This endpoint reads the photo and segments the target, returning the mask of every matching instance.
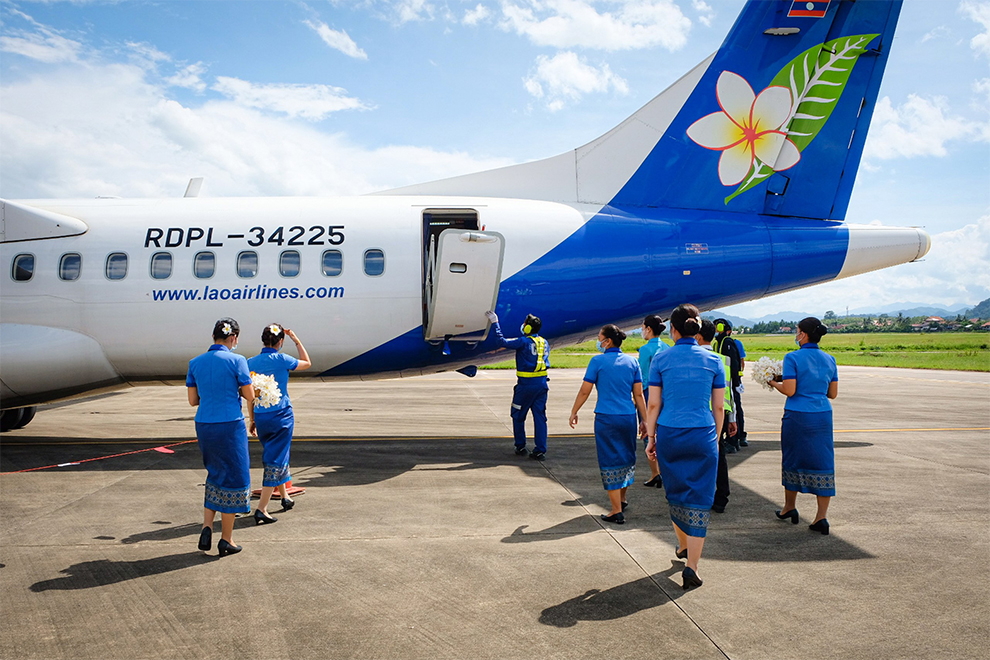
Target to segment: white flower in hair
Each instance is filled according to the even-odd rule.
[[[254,404],[256,408],[269,408],[279,403],[282,396],[277,383],[273,375],[267,375],[251,372],[252,386],[255,391],[255,397]]]
[[[782,361],[765,356],[763,356],[756,361],[751,370],[753,380],[766,389],[773,389],[768,383],[773,380],[782,375]]]
[[[274,335],[278,335],[281,331],[280,327],[275,324],[273,324],[269,326],[269,331]]]
[[[233,333],[233,329],[229,323],[224,323],[222,330],[224,334],[229,336]]]

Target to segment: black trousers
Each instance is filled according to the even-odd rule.
[[[737,432],[733,439],[733,443],[738,446],[738,440],[746,438],[743,408],[741,404],[741,395],[734,387],[732,393],[737,426]]]
[[[728,413],[724,417],[722,436],[719,440],[718,445],[718,460],[716,480],[716,487],[713,507],[723,508],[727,505],[730,493],[729,487],[728,472],[725,450],[724,451],[725,441],[728,441],[727,431],[729,423],[728,418]]]

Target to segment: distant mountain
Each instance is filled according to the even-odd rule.
[[[930,316],[935,315],[943,317],[947,315],[954,316],[967,308],[968,304],[959,304],[950,306],[934,305],[930,303],[914,302],[904,302],[880,306],[862,307],[849,310],[849,315],[866,315],[875,316],[881,314],[887,314],[892,317],[900,313],[906,316]],[[837,316],[845,316],[845,310],[834,309]]]
[[[966,318],[978,318],[985,319],[990,318],[990,297],[989,299],[984,300],[972,308],[966,310],[963,314]]]
[[[713,320],[713,321],[718,318],[723,318],[729,321],[734,328],[746,326],[751,327],[754,322],[748,319],[728,314],[718,310],[714,310],[701,313],[703,318]]]

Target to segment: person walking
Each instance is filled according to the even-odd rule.
[[[197,407],[195,421],[197,438],[207,472],[204,503],[204,517],[198,548],[205,552],[212,548],[212,529],[216,514],[221,513],[221,539],[217,545],[220,557],[239,552],[243,549],[232,541],[235,513],[250,512],[250,461],[248,449],[248,437],[241,405],[241,397],[247,402],[252,427],[254,391],[246,359],[232,352],[238,343],[239,325],[232,318],[223,318],[216,322],[213,332],[213,344],[208,351],[190,361],[186,381],[188,399],[191,406]]]
[[[715,495],[712,510],[718,513],[724,513],[730,493],[727,464],[724,439],[733,435],[736,431],[736,420],[733,408],[733,401],[730,389],[726,388],[724,392],[724,418],[718,444],[718,463]],[[716,328],[714,323],[707,319],[702,319],[700,332],[696,337],[699,347],[714,352],[711,343],[716,334]],[[728,356],[718,355],[722,360],[726,382],[729,383],[730,360]]]
[[[835,496],[835,478],[832,409],[830,401],[838,396],[838,378],[835,358],[819,349],[819,341],[829,330],[816,317],[806,317],[798,325],[794,341],[800,348],[785,355],[781,382],[770,381],[769,385],[787,397],[781,426],[782,482],[785,491],[784,506],[776,512],[777,519],[790,520],[794,525],[800,521],[795,501],[799,492],[815,494],[817,498],[817,509],[815,517],[808,529],[829,535],[829,523],[826,516],[831,497]]]
[[[666,350],[670,347],[660,340],[660,335],[667,329],[661,317],[654,314],[645,317],[641,329],[642,336],[647,340],[645,344],[639,348],[638,357],[642,378],[648,378],[649,368],[653,358],[660,351]],[[652,474],[650,479],[644,482],[643,486],[662,488],[663,484],[658,465],[655,459],[646,458]],[[644,398],[648,405],[648,387],[644,385]],[[641,418],[640,422],[645,422],[645,418]],[[644,435],[644,448],[646,439]]]
[[[285,484],[291,480],[289,465],[290,448],[294,426],[294,415],[287,389],[289,371],[306,371],[312,364],[305,348],[293,331],[274,322],[264,328],[261,336],[263,347],[260,354],[251,358],[247,361],[250,372],[273,376],[281,394],[279,402],[268,408],[256,408],[251,431],[256,433],[262,445],[263,479],[259,503],[254,515],[256,525],[272,523],[278,520],[268,514],[267,508],[275,488],[279,491],[283,510],[290,510],[296,503],[288,496]],[[299,359],[281,352],[286,336],[294,342]]]
[[[681,304],[670,315],[670,333],[675,345],[654,357],[648,379],[650,390],[647,417],[648,443],[646,453],[658,461],[674,530],[678,541],[676,556],[687,561],[681,577],[684,590],[703,585],[698,570],[714,498],[718,459],[717,440],[723,423],[725,376],[721,360],[717,355],[698,346],[695,336],[701,331],[700,312],[693,304]]]
[[[626,336],[617,326],[610,324],[600,329],[597,346],[601,354],[592,357],[571,411],[570,426],[574,428],[578,422],[578,413],[590,395],[593,387],[597,388],[598,395],[595,410],[595,438],[598,459],[603,486],[609,495],[611,512],[600,516],[605,522],[624,524],[624,511],[628,504],[626,496],[628,486],[634,481],[638,436],[646,434],[646,410],[639,364],[635,358],[621,352],[621,345]],[[637,412],[641,421],[637,425]]]
[[[514,388],[510,414],[512,419],[515,450],[516,455],[525,456],[528,452],[526,448],[527,441],[525,422],[530,411],[533,415],[534,429],[534,449],[529,458],[541,461],[545,459],[547,448],[547,422],[546,411],[548,388],[549,343],[538,334],[541,328],[541,319],[531,314],[527,315],[520,329],[523,336],[518,338],[504,338],[495,311],[487,311],[486,316],[491,323],[495,333],[497,345],[515,350],[517,382]]]
[[[744,390],[742,379],[744,364],[743,358],[745,354],[739,342],[731,336],[733,332],[731,323],[727,319],[719,318],[714,321],[717,333],[713,345],[715,352],[730,357],[730,370],[728,374],[727,386],[733,399],[737,425],[736,431],[726,437],[724,451],[729,454],[736,453],[742,447],[748,446],[744,423],[744,419],[741,401],[741,394]]]

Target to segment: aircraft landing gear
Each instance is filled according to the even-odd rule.
[[[36,411],[35,406],[5,410],[0,413],[0,432],[5,432],[21,428],[25,426],[34,418]]]

